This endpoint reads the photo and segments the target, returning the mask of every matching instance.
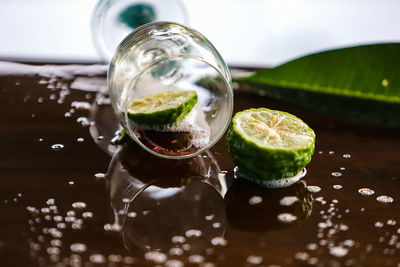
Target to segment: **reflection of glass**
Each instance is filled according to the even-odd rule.
[[[223,236],[226,224],[223,196],[227,187],[224,179],[215,160],[209,152],[189,159],[179,160],[163,159],[150,154],[139,147],[136,143],[128,141],[114,156],[109,168],[107,176],[107,188],[110,195],[112,206],[116,216],[116,220],[122,227],[122,233],[125,244],[128,249],[138,248],[143,251],[161,249],[165,252],[176,245],[171,241],[173,236],[185,236],[185,231],[193,229],[200,230],[202,234],[196,240],[196,244],[191,252],[201,253],[208,247],[211,238],[217,236]],[[204,218],[212,213],[213,219],[209,221]],[[213,227],[214,221],[222,224],[217,228]]]
[[[312,209],[312,194],[307,190],[305,181],[300,181],[290,187],[269,189],[252,183],[242,179],[235,179],[228,191],[225,197],[226,210],[229,226],[244,231],[251,232],[276,230],[290,228],[302,224],[306,219],[310,217]]]
[[[117,116],[131,138],[146,150],[156,155],[167,158],[187,158],[199,154],[216,143],[224,133],[230,120],[233,106],[233,94],[230,73],[225,63],[219,54],[208,40],[198,32],[185,26],[171,23],[149,23],[137,29],[126,37],[119,47],[110,64],[108,76],[108,84],[112,105]],[[149,119],[161,118],[150,113],[157,111],[160,106],[167,106],[172,103],[185,103],[185,109],[183,106],[168,108],[168,111],[180,118],[154,127]],[[198,97],[188,109],[187,103],[175,96],[175,92],[182,93],[193,93]],[[133,103],[145,109],[138,115],[134,114]],[[139,116],[142,121],[138,122]]]
[[[110,61],[119,43],[134,29],[144,24],[156,21],[173,21],[185,24],[188,24],[186,12],[182,3],[178,0],[99,0],[93,12],[91,24],[93,41],[98,53],[106,63]]]

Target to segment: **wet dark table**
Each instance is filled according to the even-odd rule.
[[[267,189],[234,177],[234,165],[226,149],[224,138],[209,151],[189,160],[176,161],[154,158],[130,141],[118,147],[108,144],[118,126],[106,100],[98,90],[105,89],[104,67],[25,67],[2,64],[0,74],[0,149],[0,266],[347,266],[400,266],[400,131],[355,124],[302,109],[261,96],[254,92],[240,88],[235,91],[235,111],[253,107],[265,107],[287,111],[301,118],[315,130],[317,136],[316,149],[304,180],[290,187],[281,189]]]

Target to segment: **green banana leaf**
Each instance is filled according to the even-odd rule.
[[[247,77],[233,79],[242,84],[247,84],[263,92],[267,96],[299,105],[305,108],[337,116],[349,120],[390,127],[400,128],[400,43],[387,43],[352,47],[321,52],[301,57],[273,68],[260,70]]]

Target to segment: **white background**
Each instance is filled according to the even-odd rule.
[[[190,20],[190,25],[205,35],[215,46],[229,64],[238,66],[272,66],[301,55],[318,50],[356,44],[372,42],[400,41],[400,1],[396,0],[242,0],[184,0]],[[90,16],[96,0],[0,0],[0,58],[57,61],[97,61],[98,57],[92,44],[90,30]]]

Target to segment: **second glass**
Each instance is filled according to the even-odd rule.
[[[108,76],[108,83],[113,109],[129,136],[150,153],[167,158],[186,158],[194,156],[211,147],[221,138],[228,126],[231,118],[233,106],[233,93],[230,73],[223,59],[214,47],[205,37],[195,30],[183,25],[166,22],[157,22],[144,25],[135,30],[124,39],[118,48],[110,64]]]

